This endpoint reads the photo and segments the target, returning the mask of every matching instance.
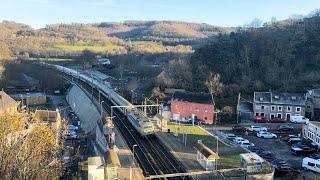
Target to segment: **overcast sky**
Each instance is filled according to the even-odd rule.
[[[9,20],[28,24],[36,28],[44,27],[46,24],[78,22],[83,23],[108,22],[121,22],[127,20],[174,20],[191,22],[206,23],[222,26],[237,26],[249,23],[253,18],[258,18],[264,21],[269,21],[273,16],[278,20],[287,18],[292,15],[299,14],[305,15],[317,8],[320,8],[320,0],[0,0],[0,20]]]

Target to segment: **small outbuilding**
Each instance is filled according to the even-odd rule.
[[[197,151],[197,160],[202,167],[206,170],[214,170],[216,166],[217,160],[219,159],[218,154],[213,151],[208,147],[203,144],[203,143],[200,142],[196,144],[195,147]]]

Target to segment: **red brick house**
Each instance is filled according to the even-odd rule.
[[[199,119],[204,121],[209,124],[213,124],[215,120],[214,119],[214,104],[212,103],[212,99],[210,94],[199,93],[195,93],[185,92],[187,93],[179,92],[175,92],[172,97],[171,104],[171,111],[172,117],[177,117],[181,119],[191,119],[194,115],[195,119]]]

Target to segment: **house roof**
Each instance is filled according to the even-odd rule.
[[[7,109],[18,105],[19,103],[17,102],[7,94],[3,91],[0,91],[0,110],[3,111]]]
[[[186,92],[182,92],[176,91],[172,96],[172,100],[175,101],[180,101],[191,102],[205,104],[212,104],[212,98],[210,94],[206,93],[198,93]]]
[[[217,154],[209,148],[202,143],[196,143],[195,146],[195,148],[209,160],[214,160],[219,158]]]
[[[33,78],[23,73],[20,73],[19,81],[19,85],[22,86],[30,86],[37,85],[39,84],[39,80]]]
[[[305,104],[305,94],[301,93],[287,93],[269,92],[254,92],[254,102],[257,103],[269,103],[273,104],[290,105],[299,105],[304,106]]]
[[[320,97],[320,89],[311,89],[313,90],[309,90],[308,93],[312,96],[316,97]]]

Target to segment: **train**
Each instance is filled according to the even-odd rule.
[[[149,120],[147,116],[144,115],[140,109],[134,107],[134,105],[132,104],[113,90],[108,84],[106,84],[99,80],[89,76],[88,75],[75,70],[58,65],[50,64],[42,62],[41,64],[47,66],[48,66],[60,72],[68,75],[72,77],[80,80],[99,90],[101,94],[107,98],[116,106],[126,106],[124,107],[115,107],[118,109],[125,115],[129,121],[133,126],[139,133],[141,136],[145,136],[149,135],[154,134],[155,131],[153,122]]]

